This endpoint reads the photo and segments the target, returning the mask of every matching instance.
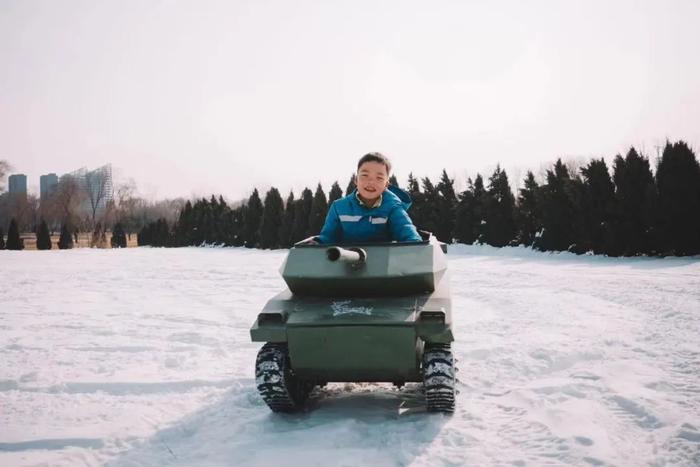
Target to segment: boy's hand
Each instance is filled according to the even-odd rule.
[[[295,245],[317,245],[321,244],[318,241],[316,236],[312,236],[307,238],[296,243]]]

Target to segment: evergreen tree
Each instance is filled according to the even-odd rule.
[[[245,245],[245,240],[244,236],[245,226],[246,213],[247,207],[244,205],[240,206],[232,211],[231,216],[230,222],[233,239],[231,245],[239,247]]]
[[[467,181],[468,185],[468,189],[458,194],[458,202],[456,207],[455,224],[453,235],[457,243],[469,244],[473,244],[476,238],[473,232],[471,223],[474,205],[473,188],[473,183],[470,177]]]
[[[433,208],[435,214],[434,223],[436,229],[435,236],[441,241],[447,243],[452,243],[453,239],[452,235],[455,227],[455,213],[457,202],[457,197],[454,190],[454,180],[450,179],[445,169],[443,169],[440,180],[435,188],[437,192],[434,203]]]
[[[414,177],[412,173],[409,173],[407,187],[407,191],[411,198],[412,202],[412,206],[408,213],[414,225],[420,230],[425,230],[425,222],[423,218],[425,200],[423,194],[420,190],[419,181]]]
[[[3,230],[0,226],[0,250],[4,250],[5,249],[5,245],[4,234]]]
[[[174,228],[174,241],[177,246],[185,246],[194,245],[193,232],[194,234],[194,209],[190,200],[188,200],[179,214],[178,220]]]
[[[442,231],[438,232],[440,228],[440,222],[439,215],[436,208],[440,202],[440,193],[427,176],[422,179],[422,197],[420,205],[420,212],[418,213],[421,223],[421,229],[433,233],[440,241],[445,241]]]
[[[352,175],[348,184],[346,188],[345,195],[346,196],[350,195],[355,189],[356,187],[356,174],[352,174]]]
[[[147,246],[151,244],[151,225],[150,223],[143,226],[137,233],[137,246]]]
[[[226,227],[226,213],[230,210],[222,195],[219,195],[218,200],[213,205],[212,213],[213,221],[213,243],[219,245],[225,245],[227,240]]]
[[[196,201],[191,207],[191,209],[187,209],[187,203],[181,215],[183,223],[180,227],[179,220],[175,230],[176,236],[182,238],[184,245],[190,246],[201,245],[205,242],[205,236],[204,221],[206,200],[202,199]]]
[[[213,194],[209,200],[203,200],[203,212],[202,223],[204,243],[208,245],[215,245],[219,243],[218,240],[217,221],[216,216],[219,209],[218,201]]]
[[[212,194],[207,208],[206,221],[206,231],[207,229],[206,240],[207,244],[215,245],[221,243],[221,234],[219,231],[218,216],[223,207],[219,203],[215,196]]]
[[[260,230],[260,224],[263,213],[263,206],[256,188],[254,190],[250,197],[246,206],[245,215],[244,236],[245,246],[249,248],[254,248],[259,246],[260,242],[259,234]]]
[[[415,194],[420,193],[420,188],[418,179],[415,178],[411,172],[408,177],[407,186],[407,191],[410,195],[414,195]]]
[[[335,182],[334,182],[330,191],[328,201],[329,208],[331,204],[338,199],[342,198],[343,197],[343,193],[337,181]]]
[[[328,205],[325,193],[324,192],[320,183],[319,182],[312,201],[309,218],[309,228],[308,235],[310,236],[319,234],[324,224],[328,209]]]
[[[500,247],[508,245],[515,238],[515,223],[514,218],[515,200],[505,171],[502,171],[499,164],[490,179],[485,201],[485,215],[486,221],[484,233],[485,242],[493,246]]]
[[[292,231],[294,227],[294,212],[295,200],[293,192],[291,190],[290,193],[285,204],[284,217],[279,233],[279,237],[278,241],[280,246],[283,248],[289,248],[292,244]]]
[[[202,198],[196,205],[197,214],[196,219],[196,233],[195,237],[197,242],[196,245],[206,245],[209,241],[211,236],[210,231],[211,215],[209,202],[206,198]]]
[[[474,197],[476,201],[474,221],[474,231],[476,235],[476,238],[479,243],[485,243],[486,215],[486,190],[484,186],[483,178],[478,172],[474,182]]]
[[[159,218],[154,224],[152,239],[152,245],[155,247],[165,247],[170,246],[170,236],[169,227],[166,220],[163,218]]]
[[[484,241],[485,211],[485,204],[486,192],[484,188],[482,175],[478,174],[474,181],[468,178],[468,188],[460,194],[456,210],[456,216],[454,236],[458,243],[471,244]]]
[[[24,250],[24,245],[22,239],[20,238],[18,225],[16,219],[12,217],[8,231],[7,241],[5,247],[8,250]]]
[[[198,206],[197,225],[197,245],[205,245],[211,243],[211,223],[212,219],[211,212],[211,207],[208,201],[204,198],[202,198]]]
[[[575,216],[574,207],[569,193],[572,180],[566,167],[559,158],[552,169],[547,171],[547,182],[540,191],[541,199],[537,201],[541,205],[543,233],[534,244],[537,248],[544,251],[566,251],[574,242],[574,231],[573,224]]]
[[[612,253],[628,256],[646,253],[650,253],[655,249],[652,241],[653,237],[654,213],[657,200],[656,188],[648,159],[638,154],[635,149],[631,148],[624,159],[619,155],[615,158],[613,178],[615,186],[615,195],[617,211],[615,215],[616,220],[614,230],[615,245],[612,249]]]
[[[263,213],[260,228],[260,247],[264,249],[275,249],[280,247],[279,239],[280,231],[283,226],[284,216],[284,206],[282,198],[279,192],[276,188],[272,187],[267,193],[265,197]]]
[[[61,232],[58,244],[58,248],[63,250],[64,249],[72,249],[74,245],[73,241],[73,237],[67,224],[64,222],[61,228]]]
[[[222,214],[221,221],[223,236],[223,244],[226,246],[233,246],[234,244],[236,232],[236,227],[234,221],[234,216],[233,211],[235,210],[228,206]]]
[[[528,170],[524,183],[524,187],[519,190],[519,195],[515,213],[516,229],[516,243],[527,246],[532,246],[538,233],[541,228],[541,215],[537,201],[539,188],[532,172]]]
[[[48,227],[44,219],[42,217],[40,224],[36,233],[36,246],[37,250],[49,250],[52,248],[52,244],[50,235]]]
[[[313,199],[313,194],[309,188],[305,188],[302,193],[300,199],[296,200],[294,206],[294,223],[292,231],[292,244],[296,243],[308,237],[309,227],[309,221]]]
[[[585,191],[584,182],[580,176],[576,175],[572,175],[569,182],[565,186],[565,191],[569,199],[573,214],[571,219],[572,235],[572,242],[568,249],[568,251],[578,254],[582,254],[591,250],[591,235],[588,229],[586,212],[587,212],[585,197]]]
[[[592,251],[596,254],[613,253],[614,248],[613,229],[615,206],[614,186],[605,162],[603,158],[599,160],[591,160],[587,166],[580,169],[583,177],[582,190],[582,203],[576,235],[579,252]]]
[[[139,246],[143,246],[150,245],[154,247],[165,247],[172,246],[172,235],[166,220],[163,218],[158,219],[158,220],[145,225],[137,235],[137,241]]]
[[[667,142],[657,169],[656,178],[658,190],[658,204],[659,208],[658,225],[659,242],[661,252],[679,255],[694,255],[700,253],[700,165],[694,153],[685,142],[681,141],[673,144]]]
[[[228,220],[231,209],[221,195],[219,195],[218,209],[216,213],[217,235],[217,243],[227,246],[231,245],[230,240],[230,233],[228,230]]]
[[[112,230],[112,235],[110,243],[112,248],[127,248],[127,239],[126,234],[121,223],[117,222]]]
[[[392,174],[389,179],[389,184],[398,188],[400,188],[398,181],[395,175]]]

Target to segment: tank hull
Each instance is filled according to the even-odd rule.
[[[321,382],[396,382],[421,381],[420,364],[425,343],[449,343],[454,340],[451,328],[452,318],[448,275],[444,274],[431,292],[389,297],[315,297],[294,295],[288,290],[280,293],[268,302],[251,329],[252,341],[287,343],[292,367],[300,378]]]

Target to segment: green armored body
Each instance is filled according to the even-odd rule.
[[[444,246],[433,239],[429,242],[365,244],[337,246],[319,245],[298,245],[291,249],[280,271],[289,288],[268,301],[251,329],[252,340],[266,343],[258,353],[256,365],[256,383],[262,397],[273,411],[288,412],[301,409],[313,386],[333,382],[391,382],[399,386],[407,382],[424,382],[428,411],[449,412],[454,411],[454,366],[450,345],[453,340],[450,291]]]

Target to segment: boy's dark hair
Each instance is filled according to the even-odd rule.
[[[381,153],[377,152],[371,152],[361,157],[359,161],[357,167],[358,172],[361,166],[361,165],[367,162],[377,162],[385,165],[387,171],[387,175],[390,175],[391,171],[391,163],[389,159]]]

